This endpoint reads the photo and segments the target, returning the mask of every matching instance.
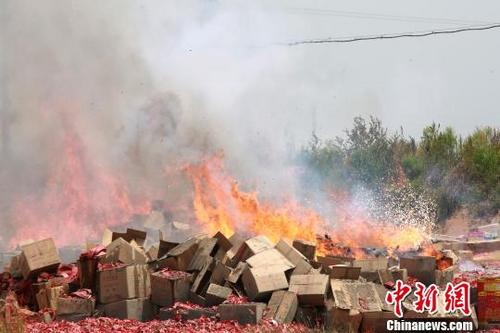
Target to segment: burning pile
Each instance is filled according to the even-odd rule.
[[[248,325],[263,325],[264,329],[302,332],[308,327],[320,327],[338,332],[379,332],[386,319],[394,318],[393,308],[385,302],[385,293],[393,288],[398,280],[408,283],[418,281],[428,285],[435,283],[441,287],[460,280],[459,264],[469,260],[473,252],[465,249],[468,243],[436,243],[433,248],[440,256],[425,256],[420,253],[400,252],[399,257],[367,248],[363,257],[357,257],[345,247],[342,253],[320,255],[314,242],[297,239],[290,244],[284,240],[274,242],[266,236],[242,237],[234,233],[229,239],[220,231],[212,237],[202,233],[179,243],[160,239],[155,251],[145,251],[146,232],[129,228],[125,233],[113,232],[103,239],[103,244],[82,253],[76,265],[62,265],[53,241],[48,239],[22,246],[21,253],[12,259],[8,272],[2,276],[2,290],[9,304],[14,304],[12,291],[16,293],[20,304],[34,311],[27,319],[31,330],[41,330],[46,323],[55,320],[54,328],[69,331],[91,329],[109,331],[122,325],[148,331],[154,329],[169,331],[173,328],[191,330],[249,331]],[[484,306],[493,306],[477,295],[477,288],[473,288],[472,300],[477,303],[481,321],[491,320],[483,316]],[[426,317],[409,307],[404,309],[405,318]],[[487,274],[482,274],[477,285],[486,290]],[[16,306],[14,311],[20,319],[26,317]],[[434,317],[445,318],[449,316],[439,312]],[[115,322],[109,317],[131,321]],[[461,320],[475,320],[474,316],[461,318]]]

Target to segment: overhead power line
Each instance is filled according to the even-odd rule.
[[[374,40],[405,38],[410,38],[427,37],[432,35],[449,34],[453,34],[471,31],[480,31],[500,28],[500,23],[483,26],[470,26],[444,30],[438,30],[414,32],[397,33],[377,35],[369,35],[349,37],[313,39],[294,41],[285,43],[286,45],[291,46],[306,44],[342,43],[347,43]]]

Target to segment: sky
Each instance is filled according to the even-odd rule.
[[[393,132],[403,128],[406,134],[419,138],[423,127],[433,122],[452,127],[463,136],[480,126],[499,126],[500,46],[500,29],[449,35],[340,44],[311,44],[290,46],[285,43],[310,39],[446,29],[463,26],[500,22],[500,6],[497,1],[484,1],[479,5],[465,1],[283,1],[154,0],[150,1],[68,1],[54,0],[39,2],[9,0],[2,3],[2,46],[0,54],[2,129],[8,128],[9,149],[19,162],[36,153],[38,162],[49,159],[69,118],[93,153],[120,160],[121,154],[133,144],[151,152],[147,159],[158,164],[164,160],[156,155],[192,157],[207,146],[225,151],[230,161],[245,171],[269,165],[280,165],[289,147],[298,149],[307,143],[313,131],[321,138],[334,138],[351,126],[355,116],[376,116]]]

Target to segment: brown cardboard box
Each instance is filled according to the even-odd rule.
[[[59,266],[61,261],[56,247],[52,239],[49,238],[21,246],[22,254],[18,263],[23,276],[26,279],[43,271],[46,272],[55,272]]]
[[[389,269],[385,268],[386,269],[379,269],[378,271],[379,283],[383,285],[387,283],[393,283],[395,282],[391,271]]]
[[[362,317],[361,313],[357,310],[351,309],[341,309],[337,307],[328,307],[326,311],[325,327],[328,332],[345,333],[357,333],[359,328],[361,324]],[[379,331],[373,331],[374,333]]]
[[[252,268],[266,267],[271,270],[280,271],[286,272],[295,268],[295,266],[282,254],[278,250],[273,248],[262,251],[252,256],[246,260],[247,264]]]
[[[59,297],[57,301],[57,315],[82,314],[89,316],[91,316],[94,311],[95,305],[95,298],[88,298],[88,299],[76,297]]]
[[[159,240],[158,249],[158,253],[157,258],[161,258],[167,254],[168,252],[180,244],[176,242],[167,241],[165,240],[161,239]]]
[[[276,268],[272,267],[266,267],[248,268],[243,272],[242,279],[245,291],[248,297],[251,301],[258,300],[264,300],[270,296],[273,291],[284,289],[288,289],[288,281],[282,268]]]
[[[275,249],[277,250],[289,260],[295,267],[292,274],[307,274],[311,271],[312,267],[305,256],[295,248],[291,246],[283,240],[281,240],[276,244]]]
[[[190,290],[193,293],[195,293],[203,296],[208,286],[210,278],[210,273],[213,269],[215,265],[214,261],[210,256],[206,261],[203,267],[199,273],[196,276]]]
[[[243,304],[222,304],[218,306],[218,312],[221,320],[233,320],[238,322],[241,324],[255,324],[259,323],[262,318],[264,310],[266,307],[266,303],[247,303]]]
[[[230,274],[231,272],[231,268],[229,268],[219,261],[216,261],[212,274],[209,281],[210,283],[214,283],[219,285],[223,285]]]
[[[315,257],[316,247],[315,243],[303,240],[294,240],[292,244],[293,248],[294,248],[300,252],[303,256],[309,260],[314,260]]]
[[[208,307],[221,304],[223,302],[232,294],[232,289],[228,287],[222,286],[215,284],[211,283],[208,287],[205,297],[205,305]]]
[[[134,264],[146,264],[148,260],[146,253],[138,246],[134,242],[130,243],[122,238],[117,238],[109,244],[106,248],[106,255],[100,261],[107,263],[119,262],[123,263],[127,265]]]
[[[99,301],[102,303],[107,303],[116,302],[125,299],[149,297],[151,292],[150,279],[149,273],[147,265],[131,265],[122,267],[101,271],[98,273],[99,285]]]
[[[65,286],[59,286],[51,287],[47,284],[45,288],[41,288],[35,296],[38,304],[39,309],[51,308],[55,310],[57,309],[58,299],[60,296],[64,294],[65,290]]]
[[[344,265],[333,265],[329,267],[331,270],[329,276],[331,277],[329,278],[340,279],[358,280],[358,279],[360,275],[361,268],[359,267],[352,267]]]
[[[297,294],[300,305],[309,305],[320,306],[324,305],[327,294],[328,284],[329,279],[328,275],[320,274],[311,274],[309,275],[292,275],[290,281],[290,285],[289,290]]]
[[[400,257],[400,268],[406,268],[408,276],[416,277],[419,281],[428,286],[429,285],[435,283],[435,277],[436,261],[435,257],[431,256],[417,256],[413,257]]]
[[[230,272],[226,280],[231,283],[234,284],[236,284],[240,279],[240,278],[245,270],[248,268],[248,264],[245,262],[239,262],[237,266]]]
[[[353,265],[355,267],[361,267],[361,272],[376,272],[379,270],[383,269],[387,269],[388,263],[388,259],[385,257],[376,257],[378,258],[374,258],[358,259],[354,260]]]
[[[112,235],[111,241],[115,241],[116,239],[121,238],[125,240],[127,242],[131,242],[133,241],[140,247],[144,246],[145,241],[147,237],[147,233],[143,231],[135,229],[129,228],[128,227],[125,233],[113,232]]]
[[[239,262],[244,261],[254,255],[265,250],[273,248],[272,242],[265,236],[260,235],[249,239],[242,243],[237,250],[233,248],[227,253],[228,257],[228,263],[231,267],[235,267]]]
[[[394,282],[395,282],[398,280],[405,282],[407,281],[408,275],[407,270],[404,268],[391,268],[391,274],[393,278]]]
[[[216,311],[210,308],[202,308],[184,309],[166,308],[162,308],[159,312],[159,319],[162,320],[176,319],[178,315],[183,320],[194,320],[203,317],[211,318],[215,318],[217,313]]]
[[[398,319],[393,312],[378,311],[374,312],[363,312],[362,315],[361,327],[360,332],[378,332],[382,333],[384,332],[388,332],[387,327],[387,321],[390,320]]]
[[[132,319],[140,321],[147,321],[153,319],[154,315],[154,308],[150,302],[149,298],[134,298],[106,304],[104,306],[104,311],[106,316],[121,319]]]
[[[193,279],[192,275],[182,272],[176,275],[174,274],[166,275],[161,272],[151,273],[151,302],[160,306],[172,306],[177,301],[188,301],[190,287]]]
[[[217,243],[217,239],[213,238],[205,238],[198,243],[198,247],[187,269],[188,272],[200,271],[207,260],[212,255]]]
[[[272,319],[279,323],[288,323],[292,322],[296,314],[298,306],[298,300],[297,295],[293,292],[280,290],[272,293],[272,295],[267,307],[267,311],[265,315],[265,319]]]
[[[219,231],[212,237],[216,239],[217,239],[217,246],[225,252],[229,251],[233,246],[233,245],[229,239],[227,238]]]
[[[355,309],[361,312],[378,311],[382,311],[382,305],[377,291],[374,286],[375,284],[368,282],[364,282],[345,280],[341,280],[331,279],[330,284],[335,302],[335,306],[342,309]]]
[[[169,251],[168,254],[169,257],[174,257],[177,262],[177,269],[181,271],[187,271],[189,265],[192,259],[198,248],[198,243],[203,239],[208,236],[202,234],[193,237],[180,244]]]

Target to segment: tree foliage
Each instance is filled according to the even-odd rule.
[[[402,179],[415,189],[426,190],[433,194],[439,206],[439,218],[446,218],[460,207],[467,207],[474,213],[479,215],[496,213],[500,208],[500,131],[491,127],[479,128],[470,135],[464,138],[460,137],[449,127],[442,129],[439,124],[434,123],[424,128],[418,141],[411,137],[406,137],[403,132],[390,135],[379,119],[372,117],[366,119],[356,116],[352,128],[345,131],[344,137],[322,141],[314,134],[308,145],[301,150],[300,159],[307,167],[308,172],[305,181],[314,179],[325,186],[337,186],[348,190],[360,185],[376,191],[392,186]]]

